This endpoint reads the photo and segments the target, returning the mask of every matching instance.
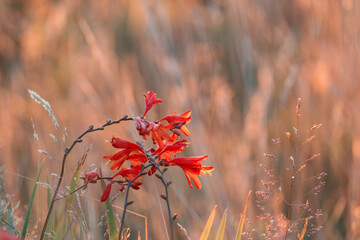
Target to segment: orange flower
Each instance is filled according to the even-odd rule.
[[[129,168],[123,168],[114,175],[113,174],[113,178],[114,178],[120,175],[125,178],[128,178],[130,180],[134,179],[140,172],[141,170],[141,166],[139,165],[135,166],[133,166]],[[138,181],[137,179],[136,181]]]
[[[117,169],[121,169],[120,168],[127,159],[139,162],[144,162],[146,161],[146,157],[142,148],[138,145],[117,137],[113,137],[110,141],[111,142],[113,147],[118,148],[125,148],[113,154],[106,156],[102,158],[107,159],[114,162],[111,164],[111,170]]]
[[[111,142],[113,147],[117,148],[121,148],[128,149],[138,150],[142,152],[143,152],[142,148],[138,145],[134,143],[128,141],[117,137],[113,137],[110,141]]]
[[[168,142],[173,142],[173,140],[171,137],[165,130],[169,130],[168,129],[164,129],[164,125],[152,122],[151,124],[150,122],[150,130],[152,134],[152,136],[153,142],[157,144],[160,149],[163,149],[165,146],[165,144],[163,140],[165,140]]]
[[[133,165],[129,168],[123,168],[114,175],[113,174],[113,178],[114,178],[120,175],[121,176],[130,180],[130,181],[134,179],[140,172],[142,168],[140,165]],[[136,190],[140,189],[140,187],[139,186],[143,184],[140,181],[139,183],[139,179],[137,179],[132,183],[131,187]]]
[[[193,186],[191,183],[190,178],[198,189],[201,189],[201,183],[198,177],[207,173],[211,174],[214,168],[213,166],[209,167],[204,166],[199,162],[209,157],[206,155],[202,155],[204,156],[194,157],[181,157],[175,158],[168,162],[169,167],[170,166],[178,166],[182,168],[187,179],[190,187],[193,188]]]
[[[181,139],[183,140],[176,141],[172,143],[168,143],[168,145],[164,145],[166,146],[162,149],[159,148],[154,151],[154,154],[159,156],[160,161],[161,160],[166,159],[167,161],[171,161],[172,159],[171,154],[173,154],[178,153],[183,151],[185,146],[187,146],[188,143],[187,142],[185,139]]]
[[[184,134],[189,137],[190,133],[186,127],[185,124],[189,123],[191,120],[191,116],[190,118],[191,113],[191,109],[187,111],[178,115],[175,114],[166,116],[160,119],[159,122],[163,121],[167,121],[169,123],[168,124],[163,126],[163,129],[170,130],[171,130],[176,133],[176,130],[174,129],[179,129]]]
[[[154,92],[150,91],[149,92],[148,90],[147,95],[148,96],[144,95],[145,99],[146,106],[145,109],[143,116],[144,117],[146,116],[147,112],[151,109],[154,104],[161,102],[164,102],[160,99],[156,99],[156,94]]]

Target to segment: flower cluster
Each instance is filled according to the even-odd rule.
[[[131,187],[139,190],[141,183],[139,179],[145,175],[143,172],[148,166],[151,169],[147,171],[148,175],[152,175],[162,167],[175,166],[182,168],[190,187],[193,188],[193,183],[199,190],[201,187],[201,183],[198,177],[207,173],[211,174],[213,170],[213,166],[207,167],[202,165],[201,161],[209,157],[206,155],[194,157],[178,157],[177,154],[183,151],[188,144],[187,140],[181,138],[181,134],[189,137],[190,133],[186,126],[191,120],[191,111],[189,110],[181,114],[176,114],[168,115],[155,122],[147,121],[145,116],[154,104],[162,102],[162,100],[156,98],[156,94],[150,91],[145,95],[145,110],[142,116],[134,118],[138,134],[145,140],[150,137],[155,147],[146,150],[143,145],[139,143],[133,143],[115,136],[109,141],[113,147],[119,149],[119,151],[103,157],[111,163],[110,168],[117,171],[109,180],[101,197],[101,201],[105,201],[108,197],[111,191],[111,187],[115,182],[120,183],[120,191],[124,190],[124,182],[132,182]],[[84,178],[86,183],[98,178],[98,175],[94,173],[89,173],[88,178]],[[130,167],[122,167],[125,161],[131,162]]]

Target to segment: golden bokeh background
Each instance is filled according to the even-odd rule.
[[[208,154],[206,164],[215,166],[214,175],[202,177],[203,188],[199,191],[188,187],[185,177],[180,169],[170,169],[166,177],[174,182],[171,188],[172,209],[179,215],[178,222],[187,229],[191,239],[197,239],[214,205],[218,205],[215,229],[223,212],[228,207],[227,239],[234,239],[238,222],[249,190],[257,191],[263,188],[260,181],[267,178],[259,165],[270,162],[262,153],[275,153],[282,159],[275,163],[278,176],[285,181],[283,190],[287,192],[286,169],[289,165],[289,144],[275,146],[270,139],[279,137],[286,143],[286,132],[296,125],[295,107],[298,98],[302,99],[299,133],[303,136],[310,134],[307,129],[317,122],[324,125],[315,132],[316,138],[301,150],[298,162],[315,153],[322,154],[307,167],[304,174],[309,177],[326,171],[326,184],[319,195],[312,199],[313,209],[322,208],[324,213],[317,221],[324,228],[314,236],[318,239],[360,239],[360,106],[359,56],[360,38],[360,3],[355,0],[281,0],[277,1],[259,0],[195,0],[183,1],[161,0],[91,0],[87,1],[13,0],[0,0],[0,160],[3,178],[14,205],[20,200],[17,226],[21,226],[40,163],[44,160],[41,182],[54,185],[60,170],[63,147],[68,145],[90,125],[100,126],[108,119],[117,119],[126,114],[133,116],[140,115],[144,108],[143,94],[152,89],[165,102],[154,106],[147,117],[150,121],[172,113],[192,109],[192,120],[189,125],[191,146],[185,152],[186,156]],[[89,145],[94,144],[84,165],[94,164],[105,173],[109,171],[102,156],[114,151],[105,141],[114,134],[133,141],[140,140],[132,123],[123,123],[90,135],[71,154],[68,161],[64,188],[73,173],[78,159]],[[167,239],[156,191],[163,191],[158,179],[144,178],[144,189],[131,192],[131,200],[136,201],[129,209],[144,216],[148,222],[149,239]],[[91,185],[81,198],[89,229],[89,239],[102,239],[105,227],[99,227],[104,210],[99,201],[101,191],[98,185]],[[30,226],[35,236],[46,214],[46,184],[39,189]],[[60,133],[55,129],[46,111],[29,97],[28,89],[35,91],[49,102],[60,125]],[[249,204],[247,230],[255,228],[261,233],[261,224],[256,217],[259,213],[253,193]],[[144,217],[128,214],[126,220],[136,236],[138,231],[145,237]],[[296,200],[302,201],[308,195],[303,195],[314,182],[304,180],[294,185]],[[39,138],[38,146],[34,138],[32,120]],[[123,206],[121,195],[113,204]],[[60,142],[66,128],[67,135],[65,144]],[[178,239],[185,237],[176,226]],[[52,158],[39,153],[38,149],[46,151]],[[79,212],[78,206],[74,203],[74,212]],[[56,143],[49,134],[56,136]]]

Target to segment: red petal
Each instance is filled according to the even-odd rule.
[[[186,126],[182,126],[180,129],[181,133],[182,131],[185,136],[190,136],[190,133]]]
[[[191,179],[197,188],[197,189],[201,189],[201,183],[197,175],[195,174],[189,173],[188,171],[184,171],[186,177],[189,185],[192,189],[193,187],[193,185],[191,183],[190,179]]]
[[[135,149],[140,151],[143,152],[142,148],[138,145],[134,143],[128,141],[117,137],[113,137],[110,141],[111,142],[113,147],[118,148],[131,149]]]
[[[128,158],[129,161],[136,162],[145,162],[147,160],[146,156],[142,153],[135,153],[131,155]]]
[[[170,162],[173,163],[174,165],[183,164],[189,164],[191,162],[196,162],[201,161],[207,158],[209,156],[207,155],[202,155],[204,156],[190,157],[181,157],[175,158]]]
[[[114,161],[122,159],[125,157],[128,157],[129,155],[132,151],[131,149],[129,150],[130,149],[126,149],[122,150],[113,154],[107,156],[103,156],[104,159],[114,160]]]
[[[186,123],[190,122],[191,118],[190,116],[191,114],[191,110],[189,110],[181,114],[177,115],[173,114],[174,115],[168,115],[160,119],[159,122],[162,121],[167,121],[168,123],[179,122],[183,122],[185,121]]]

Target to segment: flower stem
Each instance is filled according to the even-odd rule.
[[[127,114],[122,118],[114,121],[108,120],[107,120],[105,124],[100,127],[96,128],[93,127],[93,125],[89,126],[90,127],[77,138],[74,140],[70,147],[66,147],[64,153],[62,161],[62,165],[60,174],[58,182],[54,192],[45,221],[43,228],[41,233],[40,240],[43,240],[45,235],[46,230],[54,205],[55,201],[57,200],[57,196],[63,177],[65,169],[65,165],[67,157],[77,143],[82,142],[82,138],[87,134],[92,132],[104,130],[104,128],[111,125],[120,123],[122,121],[126,121],[133,120],[133,118],[128,118]]]
[[[142,165],[142,168],[138,175],[130,181],[128,181],[127,186],[125,198],[124,203],[123,212],[121,221],[119,231],[119,240],[121,240],[121,235],[124,224],[125,217],[127,209],[127,206],[130,205],[128,201],[129,192],[132,184],[140,177],[143,176],[144,170],[153,165],[150,163],[146,165]]]
[[[166,195],[166,199],[165,199],[167,203],[168,212],[170,225],[171,235],[171,240],[174,240],[174,234],[173,219],[171,211],[168,188],[169,184],[165,182],[164,175],[164,174],[166,170],[164,168],[162,171],[158,165],[155,165],[155,167],[161,174],[159,179],[160,179],[164,186]]]

